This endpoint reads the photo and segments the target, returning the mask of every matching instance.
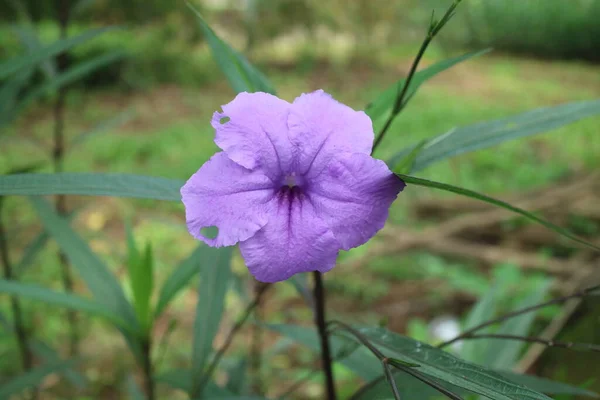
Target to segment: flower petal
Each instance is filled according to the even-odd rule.
[[[222,150],[226,152],[230,159],[242,166],[249,169],[260,167],[273,179],[280,176],[282,168],[287,170],[292,158],[292,149],[288,137],[287,119],[291,105],[287,102],[267,93],[248,93],[244,92],[238,94],[235,99],[222,107],[223,113],[215,112],[211,122],[216,131],[215,142]]]
[[[267,212],[269,208],[269,202],[274,196],[273,182],[259,169],[251,171],[240,166],[229,159],[225,153],[221,152],[216,154],[199,169],[186,183],[181,189],[182,200],[186,210],[186,219],[189,232],[195,237],[211,246],[228,246],[247,239],[253,235],[267,223]],[[216,226],[219,230],[216,238],[210,238],[204,235],[201,229]]]
[[[389,207],[405,186],[404,182],[392,173],[384,162],[363,154],[351,154],[345,153],[334,158],[318,177],[313,178],[309,183],[310,199],[315,208],[317,216],[324,221],[332,231],[344,250],[364,244],[383,227],[388,216]]]
[[[302,95],[293,102],[288,120],[289,132],[290,139],[295,148],[296,168],[300,174],[318,174],[327,164],[333,155],[344,152],[370,154],[374,137],[372,123],[369,117],[362,111],[356,111],[345,105],[336,101],[328,94],[319,90],[311,93]]]
[[[295,193],[291,190],[279,192],[277,197],[271,201],[272,207],[269,218],[269,222],[251,238],[240,243],[240,250],[247,266],[256,279],[263,282],[275,282],[287,279],[293,275],[301,272],[316,271],[325,272],[334,267],[339,249],[339,244],[331,231],[322,220],[317,217],[313,207],[303,194]]]

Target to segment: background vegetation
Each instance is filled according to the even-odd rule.
[[[209,116],[235,95],[214,60],[194,14],[180,1],[27,1],[0,2],[0,60],[38,51],[66,34],[71,38],[89,29],[120,25],[41,64],[10,97],[8,77],[0,76],[0,174],[33,168],[38,172],[121,172],[185,179],[216,151]],[[339,266],[327,275],[330,315],[375,326],[383,317],[390,329],[435,344],[444,339],[436,328],[452,320],[467,327],[499,313],[575,290],[599,277],[590,275],[599,257],[510,214],[474,214],[494,211],[410,185],[393,207],[389,225],[372,243],[341,255]],[[423,56],[422,68],[469,50],[494,49],[431,78],[394,122],[377,157],[388,160],[400,148],[460,127],[541,107],[599,98],[600,2],[592,0],[562,1],[470,1],[462,3],[457,15]],[[447,1],[292,0],[204,1],[192,1],[222,38],[244,53],[268,76],[285,100],[320,87],[356,109],[362,109],[382,91],[407,74],[428,25],[432,8],[447,7]],[[600,236],[598,170],[600,162],[599,116],[594,116],[534,138],[524,138],[434,164],[419,176],[513,200],[597,244]],[[186,231],[181,204],[115,198],[70,196],[53,200],[57,212],[70,218],[72,227],[135,298],[135,264],[153,265],[155,289],[163,286],[179,262],[188,258],[197,245]],[[74,340],[65,312],[45,303],[22,301],[23,324],[37,345],[33,364],[58,355],[80,354],[80,365],[60,378],[49,374],[43,381],[38,398],[133,398],[131,382],[143,383],[143,373],[132,374],[134,360],[126,352],[122,334],[105,323],[82,313],[73,314],[78,330]],[[216,376],[219,383],[236,383],[235,376],[246,370],[247,378],[239,391],[277,396],[292,388],[291,398],[321,398],[321,376],[312,372],[319,359],[274,332],[256,327],[263,323],[307,323],[312,315],[292,285],[281,284],[267,293],[247,333],[233,344]],[[30,206],[18,197],[6,197],[2,203],[3,223],[19,280],[63,291],[68,268],[56,242],[50,241],[36,252],[35,259],[19,264],[42,228],[38,219],[44,205]],[[193,334],[196,301],[204,295],[194,280],[154,322],[156,374],[187,366]],[[500,350],[512,354],[495,366],[500,369],[515,369],[600,390],[599,382],[589,382],[590,372],[600,367],[597,357],[552,348],[536,355],[529,345]],[[600,342],[597,300],[584,300],[569,314],[563,306],[548,307],[521,325],[537,333],[562,324],[553,337],[578,342]],[[233,256],[233,289],[225,295],[227,312],[214,344],[219,347],[256,289],[236,252]],[[20,372],[14,335],[3,334],[0,341],[0,378],[6,383]],[[495,352],[475,341],[454,350],[467,360],[488,365]],[[49,85],[29,101],[27,94],[78,64],[89,68],[60,88]],[[337,364],[336,374],[344,384],[340,396],[347,399],[360,385],[350,368]],[[163,377],[158,398],[185,398],[171,376]],[[445,230],[461,217],[477,221],[458,233]],[[86,296],[88,289],[71,270],[71,291]],[[15,309],[3,294],[0,315],[7,322]],[[430,237],[426,244],[407,246],[406,236]],[[129,221],[136,246],[128,246],[125,221]],[[69,8],[68,23],[61,26],[65,8]],[[63,139],[57,159],[57,131]],[[151,244],[151,256],[144,258],[145,244]]]

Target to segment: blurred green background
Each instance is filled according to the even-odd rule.
[[[65,132],[68,139],[64,169],[68,171],[123,172],[186,179],[215,151],[210,115],[235,95],[214,62],[193,15],[182,0],[81,0],[72,2],[67,35],[75,35],[91,27],[120,26],[69,51],[68,64],[73,65],[119,50],[124,56],[69,86],[66,96]],[[393,125],[377,155],[384,159],[409,144],[456,127],[545,106],[600,97],[600,0],[469,0],[460,5],[457,15],[425,54],[422,67],[468,50],[492,47],[496,50],[452,68],[427,83]],[[379,92],[406,75],[427,28],[432,9],[442,10],[449,1],[411,0],[196,0],[192,2],[221,37],[241,51],[271,79],[283,99],[292,100],[301,93],[321,88],[358,110],[364,108]],[[497,284],[502,309],[508,310],[539,286],[540,278],[555,275],[540,268],[521,268],[518,258],[474,259],[427,249],[415,249],[364,259],[370,249],[382,243],[393,243],[394,228],[405,234],[433,227],[449,218],[435,204],[452,204],[450,196],[408,186],[393,207],[387,235],[341,256],[339,266],[327,275],[331,314],[371,323],[385,318],[393,329],[433,342],[427,323],[440,314],[461,318],[476,300]],[[440,163],[426,170],[421,176],[501,197],[511,197],[568,184],[597,170],[600,163],[600,118],[594,117],[534,138],[519,140]],[[155,252],[158,280],[164,279],[175,262],[190,252],[196,244],[186,231],[182,205],[123,199],[68,197],[68,208],[78,210],[73,225],[122,276],[125,257],[123,219],[132,219],[137,240],[151,242]],[[39,162],[43,171],[49,172],[56,92],[26,108],[0,135],[0,172]],[[61,1],[5,0],[0,3],[0,59],[8,59],[36,46],[34,37],[47,44],[58,38]],[[86,391],[88,398],[118,399],[115,382],[125,377],[132,363],[119,351],[124,344],[101,324],[94,321],[85,326],[84,355],[94,359],[85,369],[96,385]],[[488,244],[504,255],[521,252],[566,263],[578,256],[585,262],[598,262],[555,237],[514,244],[511,233],[527,229],[528,224],[518,218],[507,218],[482,233],[474,229],[463,241]],[[309,321],[310,314],[291,286],[278,285],[262,311],[269,321]],[[176,343],[188,342],[196,294],[190,289],[170,312],[179,322],[164,362],[175,367],[188,356]],[[33,213],[15,200],[6,202],[12,244],[17,255],[40,228]],[[566,207],[548,217],[597,242],[600,237],[600,215]],[[26,304],[26,311],[33,316],[32,331],[59,341],[65,336],[62,312],[36,304]],[[52,244],[24,278],[51,287],[59,287],[59,262]],[[570,367],[555,367],[562,351],[551,349],[534,365],[537,372],[581,384],[590,374],[569,376]],[[288,372],[290,358],[274,355],[265,368],[265,388],[297,379]],[[298,375],[313,367],[313,357],[299,353],[292,359]],[[320,376],[314,376],[300,389],[298,398],[305,398],[320,385]],[[50,62],[31,81],[41,82],[58,67]],[[540,317],[536,326],[541,329],[559,312],[552,309]],[[228,307],[235,311],[243,302],[232,294]],[[3,357],[0,368],[8,374],[15,365]],[[270,349],[278,337],[265,335],[265,347]],[[243,263],[238,257],[235,271],[245,278]],[[42,398],[64,398],[60,388]],[[434,204],[429,212],[416,212],[422,204]],[[584,363],[586,355],[576,354],[572,363]],[[170,319],[166,318],[156,331],[165,331]],[[358,385],[349,380],[348,393]],[[584,193],[597,199],[592,189]],[[584,313],[576,318],[593,318]]]

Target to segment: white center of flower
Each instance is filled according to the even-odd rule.
[[[286,175],[284,180],[284,184],[291,188],[297,186],[298,184],[297,178],[295,173],[293,172],[290,174]]]

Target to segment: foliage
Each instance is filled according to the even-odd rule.
[[[160,269],[150,242],[140,247],[139,233],[128,227],[125,234],[126,255],[109,261],[95,251],[93,239],[86,238],[69,218],[54,209],[43,195],[78,195],[134,198],[179,202],[182,180],[127,174],[91,173],[32,173],[28,170],[0,177],[0,196],[25,196],[45,232],[32,240],[17,266],[42,262],[36,255],[51,239],[70,262],[83,288],[75,293],[66,293],[35,283],[23,282],[23,266],[13,270],[6,243],[13,237],[1,235],[4,277],[0,282],[0,291],[14,299],[35,301],[46,306],[77,310],[87,320],[100,319],[105,326],[121,335],[140,376],[140,385],[130,375],[126,379],[127,390],[132,398],[159,398],[157,384],[162,383],[186,393],[190,399],[213,398],[263,399],[263,396],[244,396],[244,362],[227,369],[221,361],[231,339],[244,323],[266,289],[259,290],[221,345],[218,334],[229,322],[226,314],[228,297],[234,287],[240,299],[249,297],[236,271],[236,258],[232,248],[215,249],[199,246],[177,265],[161,266],[168,271],[166,279],[155,279]],[[374,392],[381,393],[426,398],[437,393],[455,399],[472,393],[499,400],[548,399],[546,393],[595,395],[583,389],[508,372],[524,349],[524,341],[501,342],[497,340],[468,342],[455,354],[381,327],[351,325],[332,319],[321,333],[331,341],[333,360],[348,369],[349,376],[369,382],[356,389],[352,398],[374,398]],[[538,215],[472,190],[406,174],[457,155],[568,124],[600,113],[596,100],[538,109],[498,121],[483,123],[435,136],[403,149],[391,149],[396,154],[389,162],[409,185],[429,187],[487,202],[517,213],[570,239],[597,248],[586,240]],[[87,31],[76,36],[56,40],[51,44],[38,43],[27,52],[0,63],[0,97],[9,107],[5,108],[2,121],[6,127],[31,104],[117,60],[102,50],[88,59],[72,63],[71,69],[52,74],[52,65],[56,56],[102,33],[98,31]],[[270,81],[239,52],[233,49],[213,30],[202,16],[196,12],[200,28],[219,67],[234,91],[276,91]],[[388,127],[425,82],[439,73],[481,53],[469,53],[463,56],[446,60],[417,72],[418,57],[407,79],[395,83],[376,97],[366,109],[377,125],[384,118]],[[185,366],[162,368],[160,361],[174,327],[172,322],[160,338],[155,331],[183,289],[191,285],[199,275],[191,342],[185,349]],[[1,382],[0,389],[3,398],[38,387],[49,374],[59,373],[72,382],[79,359],[62,360],[16,329],[7,321],[4,328],[7,337],[14,335],[42,354],[39,364]],[[319,339],[313,329],[297,325],[268,323],[266,327],[319,353]],[[522,336],[530,333],[536,314],[519,314],[484,332]],[[494,291],[489,291],[469,314],[465,329],[477,327],[493,316],[498,302]],[[549,282],[542,277],[514,307],[530,307],[542,301],[549,289]],[[428,43],[452,16],[452,9],[439,21],[431,18],[427,40],[421,48],[420,57],[425,51]],[[302,278],[290,282],[312,308],[311,298]],[[225,386],[215,378],[216,368],[224,370],[230,379]],[[149,17],[165,3],[152,2],[143,18]],[[128,278],[128,286],[119,280],[123,264]],[[123,10],[123,18],[139,18],[128,13],[135,9]],[[266,355],[251,353],[242,357],[250,359]],[[27,333],[42,336],[43,332],[32,331]],[[475,339],[472,334],[461,339]],[[275,345],[272,354],[279,355]]]

